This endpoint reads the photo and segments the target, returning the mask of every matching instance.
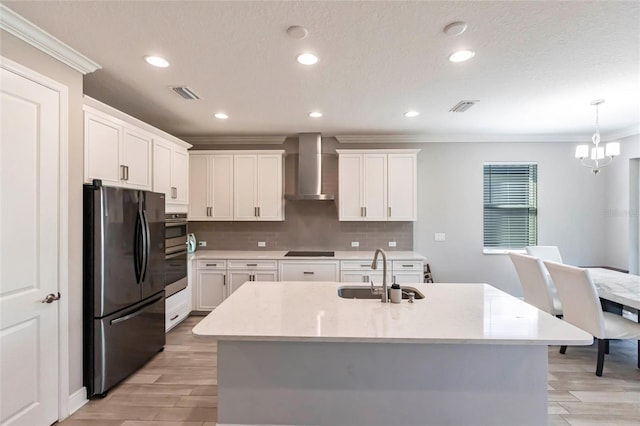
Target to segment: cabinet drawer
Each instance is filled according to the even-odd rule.
[[[168,331],[177,325],[189,315],[190,311],[189,307],[190,301],[190,293],[185,290],[183,290],[166,299],[165,314],[165,331]]]
[[[277,270],[277,260],[228,260],[228,269],[245,269],[243,270],[251,269],[249,270],[260,269]]]
[[[226,269],[227,261],[225,260],[218,260],[214,259],[208,260],[202,259],[197,261],[197,268],[200,269]]]
[[[339,265],[337,261],[330,261],[324,262],[320,261],[316,262],[310,261],[311,262],[297,261],[288,262],[280,261],[280,281],[338,281],[339,277]]]
[[[393,260],[393,270],[395,274],[395,272],[410,271],[423,271],[423,261],[409,261]]]
[[[372,263],[372,259],[368,260],[357,260],[341,261],[341,270],[373,271],[371,267]],[[381,258],[377,260],[377,266],[378,270],[382,271],[383,266]],[[389,270],[392,266],[391,262],[387,261],[387,267]]]

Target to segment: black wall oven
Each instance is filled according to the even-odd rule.
[[[187,286],[187,217],[186,213],[180,213],[176,214],[167,214],[165,220],[165,270],[166,274],[165,283],[165,288],[166,298],[188,287]]]

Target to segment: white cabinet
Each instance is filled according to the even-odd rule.
[[[383,265],[380,259],[377,261],[377,269],[371,269],[371,262],[367,261],[350,260],[348,261],[341,261],[340,266],[340,281],[345,282],[362,283],[369,284],[373,281],[374,285],[381,286],[383,274]],[[387,282],[391,283],[392,275],[391,262],[387,261]]]
[[[189,219],[201,221],[228,221],[233,220],[233,154],[215,154],[215,155],[192,152],[189,157],[190,194],[189,199]]]
[[[423,272],[423,261],[410,261],[394,260],[392,263],[393,274],[392,281],[401,284],[410,284],[421,283],[424,281]]]
[[[165,315],[165,331],[168,331],[185,319],[191,311],[192,305],[192,288],[191,285],[166,299],[165,304],[166,304]]]
[[[278,151],[203,151],[190,153],[190,178],[189,219],[205,221],[217,220],[232,221],[284,221],[283,174],[283,150]]]
[[[252,281],[278,281],[277,260],[229,260],[228,264],[229,286],[228,290],[230,295],[240,287],[244,283]]]
[[[153,192],[165,193],[167,208],[167,212],[173,212],[173,206],[178,205],[187,205],[189,198],[189,189],[188,185],[189,175],[189,160],[187,148],[165,139],[157,138],[153,138]]]
[[[201,311],[209,311],[217,307],[227,296],[226,260],[198,260],[197,264],[195,292],[195,305],[194,310]]]
[[[279,273],[280,281],[339,281],[339,261],[309,260],[284,260],[279,262]]]
[[[277,154],[234,154],[234,220],[241,221],[284,221],[283,172],[282,152]]]
[[[94,179],[101,179],[105,185],[116,186],[146,190],[151,190],[151,163],[152,141],[151,135],[103,112],[85,105],[84,110],[85,165],[84,172],[85,181],[90,182]]]
[[[420,150],[337,150],[339,157],[339,221],[411,221],[416,219],[417,213],[417,154]]]

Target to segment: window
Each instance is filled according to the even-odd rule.
[[[523,248],[529,245],[536,245],[537,241],[537,163],[484,163],[484,251],[489,253]]]

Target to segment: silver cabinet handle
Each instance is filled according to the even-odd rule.
[[[128,165],[125,165],[125,180],[129,181],[129,169]]]
[[[254,216],[257,217],[258,215],[258,207],[254,207]]]
[[[364,215],[362,216],[366,217],[367,215],[367,211],[366,207],[363,207],[364,213]]]
[[[306,271],[304,272],[303,273],[303,274],[308,275],[312,275],[315,273],[311,271],[311,272]]]
[[[48,294],[41,302],[41,303],[45,303],[49,304],[60,299],[61,296],[59,292],[57,292],[57,295],[53,293]]]
[[[388,207],[388,217],[391,217],[392,213],[391,215],[391,207]]]
[[[215,263],[209,263],[205,264],[205,266],[217,266],[217,264]]]
[[[262,216],[261,215],[260,207],[258,207],[258,217]]]
[[[364,207],[361,207],[360,211],[361,217],[364,217]]]
[[[411,268],[414,266],[412,265],[403,264],[402,267],[407,268]]]
[[[223,274],[223,285],[226,286],[226,274]]]
[[[177,197],[177,187],[171,187],[171,197],[172,199],[176,199]]]
[[[120,179],[122,180],[126,180],[125,170],[126,166],[124,165],[120,165]]]
[[[249,267],[257,267],[257,263],[247,263],[246,266]]]
[[[179,314],[178,314],[174,315],[174,316],[170,318],[170,321],[172,321],[178,318],[179,316]]]
[[[360,267],[364,268],[368,268],[371,266],[367,264],[368,265],[362,265],[361,263]]]

